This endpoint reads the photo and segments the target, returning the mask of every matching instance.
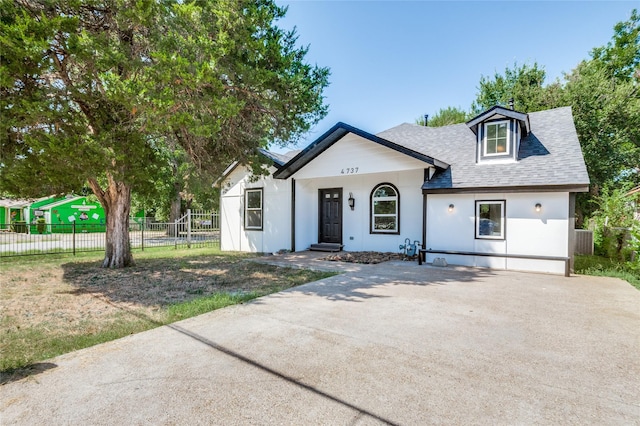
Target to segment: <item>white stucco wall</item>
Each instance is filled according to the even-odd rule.
[[[569,193],[506,193],[443,195],[428,194],[427,203],[427,249],[438,250],[541,256],[569,257],[568,246],[569,228],[573,226],[573,221],[569,217]],[[557,273],[564,273],[565,267],[564,262],[521,259],[510,259],[497,257],[461,256],[442,254],[428,254],[427,259],[428,263],[436,257],[444,257],[448,263],[472,266]],[[505,200],[505,240],[487,240],[475,238],[475,200]],[[535,203],[540,203],[542,207],[540,212],[535,211]],[[455,206],[452,212],[447,211],[450,204]]]
[[[273,252],[291,247],[291,234],[290,215],[291,185],[290,180],[275,180],[269,176],[261,178],[254,182],[250,182],[250,175],[245,167],[239,166],[228,175],[222,182],[222,190],[220,206],[221,216],[221,251]],[[263,230],[244,230],[244,190],[253,188],[263,188]],[[272,168],[271,173],[276,169]]]
[[[422,196],[420,188],[424,173],[423,169],[401,172],[371,174],[296,180],[296,250],[305,250],[312,244],[318,242],[318,190],[324,188],[343,188],[343,242],[345,251],[372,251],[397,252],[400,245],[407,239],[422,241]],[[370,196],[373,189],[380,183],[392,183],[400,192],[400,235],[370,234]],[[355,207],[353,211],[349,208],[347,200],[351,192],[355,200]]]

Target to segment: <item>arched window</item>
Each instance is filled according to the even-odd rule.
[[[370,228],[370,233],[375,234],[379,233],[388,234],[399,234],[399,212],[400,198],[399,193],[396,187],[389,183],[383,183],[376,186],[371,193]]]

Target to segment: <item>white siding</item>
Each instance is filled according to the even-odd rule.
[[[239,166],[226,177],[222,183],[222,190],[220,207],[221,213],[221,249],[225,251],[273,252],[283,249],[291,249],[291,227],[290,223],[291,189],[291,180],[275,180],[269,176],[260,178],[256,182],[251,182],[249,173],[245,167]],[[243,221],[244,217],[244,190],[251,188],[263,188],[263,230],[245,230]],[[275,171],[272,167],[271,172]]]
[[[569,193],[493,193],[492,194],[428,195],[427,224],[427,249],[439,250],[538,256],[568,257],[568,231],[573,222],[569,220]],[[444,257],[448,263],[484,267],[558,273],[564,273],[564,262],[473,256],[457,256],[438,254],[430,254],[426,261],[431,261],[436,257]],[[484,240],[475,238],[475,200],[505,200],[506,227],[504,240]],[[542,207],[540,212],[535,211],[535,203],[540,203]],[[447,211],[450,204],[455,206],[452,212]]]

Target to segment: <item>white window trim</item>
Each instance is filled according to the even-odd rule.
[[[503,156],[510,155],[511,136],[510,125],[510,120],[501,120],[499,121],[495,121],[484,123],[484,135],[482,143],[483,145],[483,156],[486,157],[499,156]],[[488,141],[488,133],[487,126],[498,125],[502,124],[507,123],[506,142],[506,152],[487,153]]]
[[[400,218],[399,209],[399,191],[395,186],[389,183],[382,183],[375,186],[371,193],[370,212],[370,234],[399,234],[400,223],[399,222]],[[375,214],[375,201],[395,201],[395,214]],[[375,229],[375,217],[395,217],[395,228],[387,230]],[[375,197],[374,195],[378,189],[385,186],[390,187],[397,195],[390,197]]]
[[[475,207],[475,238],[478,239],[502,240],[506,240],[505,229],[506,219],[505,200],[476,200]],[[498,236],[480,235],[480,206],[486,204],[496,204],[501,206],[501,214],[500,231],[500,235]]]
[[[251,188],[245,189],[244,200],[244,228],[247,230],[263,230],[264,216],[264,193],[263,188]],[[248,208],[248,197],[250,192],[260,192],[260,208]],[[247,211],[261,211],[260,219],[261,218],[259,226],[249,226],[247,222],[248,222],[248,216]]]

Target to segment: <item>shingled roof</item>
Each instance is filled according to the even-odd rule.
[[[578,191],[588,191],[589,179],[574,124],[570,106],[527,114],[530,122],[530,133],[521,141],[517,162],[476,163],[476,136],[466,124],[460,124],[433,128],[406,123],[382,132],[378,136],[418,152],[426,154],[450,165],[446,170],[438,170],[431,179],[423,184],[422,188],[425,193],[452,192],[468,192],[509,190],[546,191],[563,190]]]
[[[290,151],[286,153],[278,153],[271,151],[266,150],[261,148],[259,152],[274,162],[277,167],[281,167],[289,161],[299,153],[300,153],[300,150]]]

